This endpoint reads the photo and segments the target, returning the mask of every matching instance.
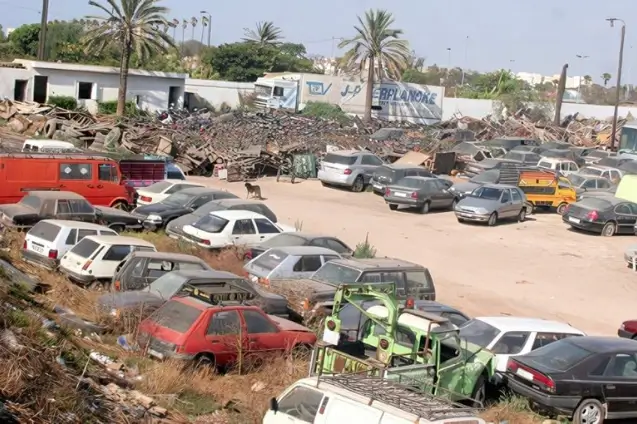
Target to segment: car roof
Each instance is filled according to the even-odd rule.
[[[637,351],[637,342],[636,340],[617,337],[597,336],[586,336],[584,337],[577,337],[565,339],[567,341],[592,352],[600,353],[626,350],[633,351]]]
[[[260,214],[255,212],[242,210],[235,210],[228,209],[224,210],[221,210],[210,212],[211,215],[214,215],[222,218],[228,220],[234,219],[235,220],[240,219],[244,219],[267,218]]]
[[[288,232],[286,233],[282,233],[278,234],[275,236],[273,238],[283,234],[290,236],[294,236],[302,238],[308,240],[312,240],[318,238],[325,238],[336,239],[336,237],[326,235],[322,234],[309,233],[305,232]]]
[[[436,180],[440,178],[434,177],[416,176],[407,176],[400,179],[410,179],[424,181]]]
[[[553,163],[569,161],[567,162],[574,162],[570,159],[568,158],[564,158],[546,157],[542,156],[540,160],[541,161]],[[561,152],[564,150],[557,150]]]
[[[147,241],[140,238],[127,236],[113,235],[101,235],[99,236],[89,236],[85,237],[101,244],[105,244],[109,245],[118,244],[131,245],[152,247],[154,248],[153,244]]]
[[[277,250],[293,256],[319,255],[338,255],[338,253],[330,249],[322,247],[316,246],[284,246],[282,247],[275,247],[268,249],[268,252],[273,250]]]
[[[230,272],[210,269],[212,270],[178,270],[171,272],[177,274],[180,276],[191,279],[202,279],[206,278],[211,279],[244,279],[237,275]]]
[[[415,309],[419,309],[427,311],[451,312],[455,312],[460,314],[466,316],[463,312],[457,309],[446,304],[441,303],[436,301],[426,300],[414,300],[414,305]]]
[[[330,152],[327,154],[332,154],[342,156],[354,156],[365,153],[369,154],[373,154],[372,152],[356,150],[339,150],[337,151]]]
[[[71,199],[86,200],[85,197],[74,192],[68,191],[52,191],[42,190],[40,191],[29,191],[25,196],[32,195],[45,199]]]
[[[163,179],[165,180],[157,181],[147,187],[151,187],[153,185],[166,182],[175,185],[173,184],[187,183],[183,180],[177,179]],[[189,184],[195,184],[204,186],[202,184],[193,182],[186,182]],[[145,187],[140,187],[140,189],[147,188]]]
[[[370,270],[382,268],[426,268],[421,265],[406,261],[401,259],[387,258],[375,258],[355,259],[344,258],[340,259],[336,259],[329,262],[332,263],[362,270]]]
[[[391,164],[386,164],[382,166],[397,169],[426,169],[418,165],[403,163],[393,163]]]
[[[131,257],[140,257],[145,258],[166,260],[170,261],[189,262],[202,262],[201,258],[191,255],[179,253],[169,252],[163,252],[141,251],[135,251],[131,253]]]
[[[57,225],[63,227],[70,227],[79,229],[104,230],[108,230],[115,231],[103,225],[92,223],[80,221],[70,220],[46,219],[39,222],[45,222]]]
[[[475,317],[474,320],[479,320],[496,328],[503,332],[514,331],[536,331],[562,333],[577,334],[584,334],[583,332],[566,323],[556,321],[537,318],[516,317],[508,316],[496,316],[494,317]]]
[[[511,185],[499,184],[490,183],[486,184],[483,184],[482,187],[492,188],[499,189],[505,189],[518,188],[515,186]]]
[[[617,170],[617,168],[610,166],[604,165],[590,164],[592,165],[587,165],[581,169],[589,168],[592,169],[600,170],[602,171],[609,170],[614,169],[612,170]]]
[[[183,193],[196,195],[203,194],[212,193],[227,192],[226,190],[216,189],[208,187],[191,187],[193,188],[188,188],[181,190],[180,190],[176,193]],[[182,180],[181,181],[182,183],[186,183]]]

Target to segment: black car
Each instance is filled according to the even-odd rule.
[[[508,362],[506,374],[508,386],[514,393],[528,398],[536,408],[555,416],[560,415],[569,417],[574,424],[603,423],[605,419],[637,419],[637,341],[613,337],[599,337],[583,336],[566,338],[554,342],[524,355],[512,357]]]
[[[205,204],[213,200],[238,198],[237,196],[229,192],[221,190],[203,187],[192,188],[184,189],[172,194],[160,202],[152,204],[140,206],[132,211],[132,215],[142,221],[144,228],[151,230],[155,230],[163,228],[171,221],[182,216],[193,212]]]
[[[31,191],[16,204],[8,204],[0,206],[0,226],[22,230],[28,230],[41,220],[48,219],[74,220],[95,223],[106,226],[118,232],[126,230],[142,229],[142,222],[129,213],[120,209],[101,206],[93,206],[82,196],[74,192],[64,191]]]
[[[186,284],[203,288],[207,286],[213,286],[223,283],[234,285],[243,290],[248,291],[255,296],[248,304],[258,306],[267,313],[284,317],[288,316],[287,300],[282,296],[266,291],[259,286],[229,272],[213,270],[176,270],[163,275],[142,289],[108,293],[99,297],[97,301],[100,308],[114,316],[118,316],[127,311],[139,311],[140,306],[144,308],[145,315],[162,305],[181,290]]]
[[[247,251],[245,255],[245,259],[250,260],[260,255],[270,248],[294,246],[316,246],[330,249],[338,253],[342,256],[352,256],[353,250],[343,242],[337,238],[329,236],[320,235],[298,232],[292,233],[281,233],[258,245]]]
[[[250,200],[234,198],[225,199],[210,201],[193,212],[172,220],[167,224],[165,228],[167,235],[176,238],[185,235],[182,228],[186,225],[189,225],[197,221],[202,217],[212,212],[224,210],[244,210],[258,213],[270,219],[273,223],[277,223],[277,218],[273,211],[263,202],[256,200]]]
[[[604,236],[612,236],[616,234],[634,234],[634,229],[637,218],[637,204],[623,199],[611,196],[606,196],[602,197],[584,197],[579,201],[568,206],[562,217],[563,221],[574,228],[590,232],[598,233]]]

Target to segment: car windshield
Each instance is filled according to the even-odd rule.
[[[578,187],[582,186],[587,180],[587,179],[579,175],[573,174],[572,174],[568,176],[568,180],[570,181],[573,186]]]
[[[500,170],[489,170],[481,173],[475,176],[468,181],[478,183],[497,183],[499,176]]]
[[[156,295],[165,300],[169,300],[183,285],[187,280],[187,278],[175,272],[168,272],[154,281],[146,287],[146,290]]]
[[[506,159],[514,160],[519,161],[523,161],[525,157],[524,156],[523,154],[516,152],[510,151],[512,152],[508,152],[504,157]]]
[[[397,186],[401,186],[406,187],[417,189],[423,187],[424,183],[424,181],[419,179],[411,178],[403,178],[396,183]]]
[[[286,259],[289,255],[279,250],[275,249],[271,249],[257,257],[252,264],[252,265],[260,267],[270,271],[274,269]]]
[[[276,247],[293,246],[302,246],[307,243],[307,239],[291,234],[287,234],[284,233],[277,235],[266,241],[260,244],[260,247],[265,249],[270,248]]]
[[[478,319],[471,319],[459,328],[459,334],[461,338],[479,346],[485,348],[500,334],[500,330]]]
[[[41,201],[39,197],[32,195],[28,195],[24,197],[23,197],[18,204],[24,206],[34,209],[37,211],[39,211],[41,205]]]
[[[471,193],[472,197],[480,198],[490,200],[499,200],[502,194],[502,190],[497,188],[489,187],[479,187]]]
[[[189,194],[181,192],[173,193],[161,202],[167,204],[174,206],[181,206],[185,207],[197,196],[193,194]]]
[[[352,283],[357,281],[361,273],[361,271],[331,262],[326,263],[312,275],[312,279],[334,283],[343,283],[348,282]]]
[[[213,214],[209,214],[200,218],[199,220],[192,224],[191,223],[192,227],[199,229],[208,233],[218,233],[222,231],[228,223],[229,221],[225,219]]]
[[[602,172],[601,170],[593,168],[589,168],[585,167],[580,170],[579,173],[583,175],[600,176],[601,176]]]
[[[356,162],[357,156],[347,156],[336,154],[328,154],[324,157],[323,162],[326,163],[345,165],[352,165]]]
[[[579,363],[586,358],[592,355],[593,353],[571,342],[567,339],[563,339],[549,344],[545,346],[530,352],[524,355],[524,362],[537,366],[540,368],[560,372],[566,371]]]
[[[587,157],[598,158],[604,158],[609,156],[609,153],[605,151],[601,150],[593,150],[588,153]]]
[[[176,301],[168,301],[162,308],[158,309],[152,317],[152,321],[163,327],[167,328],[180,333],[185,333],[190,328],[200,315],[202,311],[192,306]]]
[[[171,187],[172,187],[173,184],[169,182],[165,181],[161,181],[144,188],[143,191],[149,192],[152,193],[161,193],[165,190]]]

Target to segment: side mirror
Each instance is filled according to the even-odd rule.
[[[276,413],[277,412],[278,412],[279,407],[277,399],[274,397],[270,399],[270,404],[269,409]]]

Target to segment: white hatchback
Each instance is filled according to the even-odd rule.
[[[74,282],[93,288],[101,287],[105,288],[110,285],[112,278],[119,263],[133,251],[157,251],[153,244],[139,238],[115,235],[117,236],[90,236],[83,239],[66,253],[61,259],[59,270]]]
[[[116,231],[101,225],[79,221],[47,219],[38,222],[27,232],[21,253],[23,260],[51,269],[57,268],[60,259],[68,250],[85,237],[95,235],[117,235]]]
[[[138,196],[137,205],[147,205],[161,202],[172,194],[184,189],[198,187],[206,187],[202,184],[189,182],[182,180],[167,180],[169,179],[157,182],[149,186],[137,189]]]
[[[292,228],[284,227],[274,223],[264,216],[255,212],[240,210],[222,210],[209,213],[192,224],[183,227],[184,239],[207,249],[213,249],[236,245],[254,246],[282,232],[294,232]]]

